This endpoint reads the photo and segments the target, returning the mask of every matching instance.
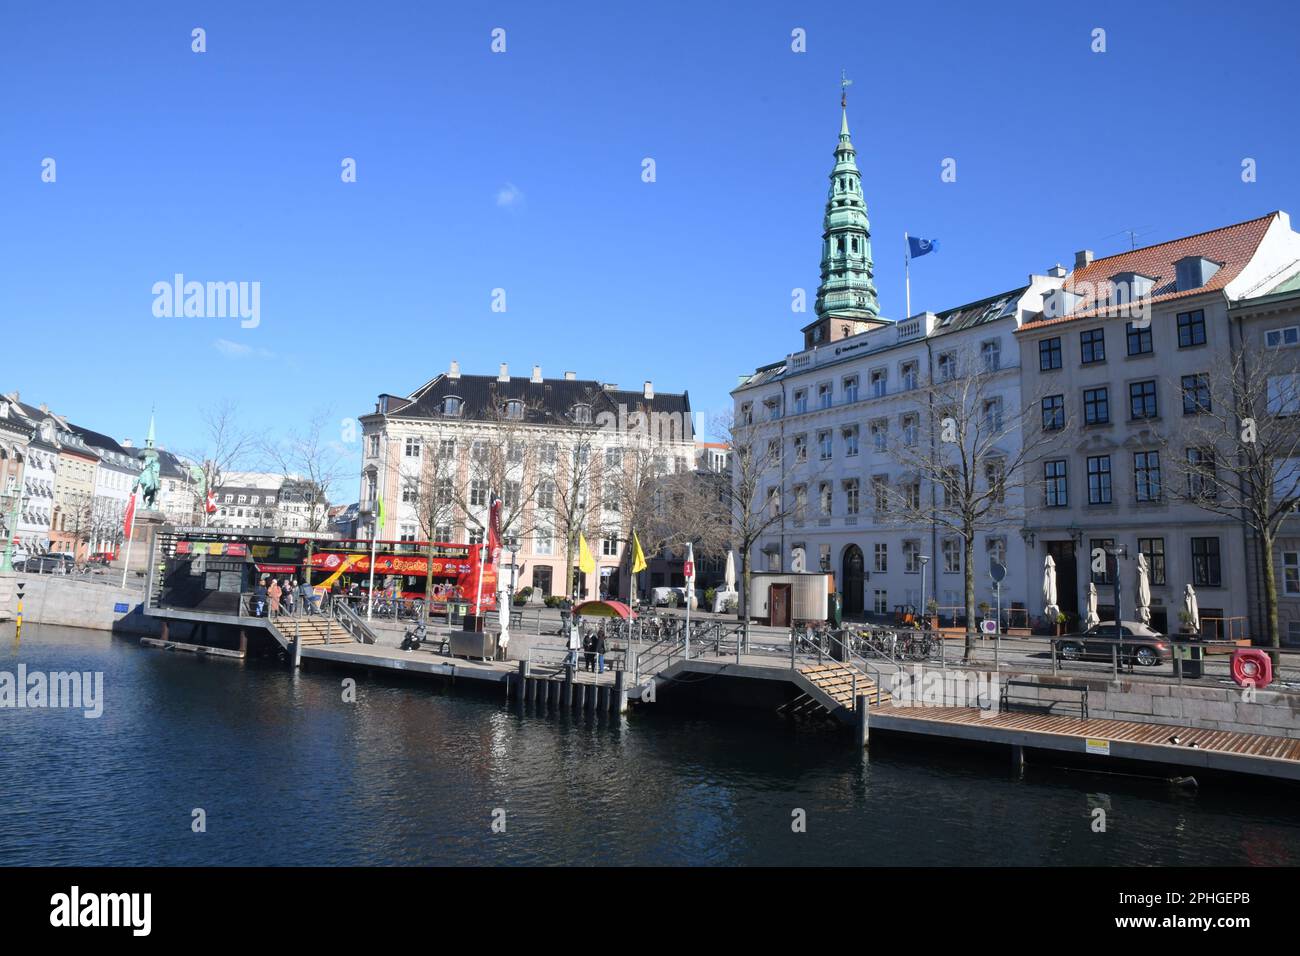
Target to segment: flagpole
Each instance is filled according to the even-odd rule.
[[[905,318],[910,318],[911,314],[910,303],[910,249],[908,233],[905,230],[905,277],[906,299],[906,313]]]
[[[375,518],[372,524],[372,540],[367,601],[367,621],[371,620],[372,616],[377,539],[381,517],[381,506],[386,476],[387,452],[386,434],[381,436],[381,444],[383,455],[380,462],[380,476],[376,494],[375,509]]]
[[[127,545],[126,558],[124,563],[121,589],[126,590],[127,576],[130,564],[130,559],[133,541],[133,535],[136,513],[135,503],[136,493],[133,488],[131,503],[132,505],[130,526],[128,532],[128,541]]]

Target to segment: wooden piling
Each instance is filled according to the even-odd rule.
[[[598,688],[597,704],[596,709],[599,713],[607,713],[610,709],[611,693],[611,689],[608,685],[603,685]]]
[[[611,703],[611,712],[621,714],[627,711],[627,693],[625,681],[626,671],[621,669],[615,672],[615,677]]]
[[[579,711],[585,710],[587,697],[588,685],[575,682],[574,687],[576,694],[576,698],[574,702],[574,708]]]
[[[867,695],[857,695],[855,702],[855,723],[858,742],[860,747],[865,748],[869,747],[869,711]]]
[[[567,709],[572,708],[574,687],[574,672],[572,666],[566,666],[565,675],[562,687],[563,693],[560,701],[562,706]]]

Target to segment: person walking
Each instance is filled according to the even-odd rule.
[[[603,674],[605,662],[605,658],[608,648],[607,636],[605,626],[602,624],[597,635],[595,647],[597,668],[596,673]]]
[[[299,586],[299,597],[303,613],[310,615],[317,613],[315,605],[313,589],[304,579]]]
[[[253,600],[253,616],[258,617],[265,617],[268,613],[268,590],[267,583],[268,577],[264,574],[260,579],[258,584],[254,591]]]
[[[290,577],[282,587],[282,600],[284,601],[287,613],[291,615],[295,613],[296,593],[296,580]]]
[[[595,668],[596,652],[596,634],[589,632],[584,635],[583,645],[585,670],[594,672]]]

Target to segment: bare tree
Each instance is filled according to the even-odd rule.
[[[434,447],[428,443],[423,446],[419,472],[413,476],[403,476],[402,498],[412,504],[425,548],[427,562],[425,596],[423,612],[427,620],[432,604],[433,577],[432,570],[437,544],[445,529],[449,528],[459,511],[455,491],[458,468],[454,440],[449,445]]]
[[[1183,414],[1173,429],[1160,437],[1174,480],[1167,494],[1233,521],[1244,521],[1257,536],[1261,549],[1267,637],[1272,648],[1281,647],[1274,549],[1285,524],[1300,507],[1300,362],[1291,350],[1263,347],[1255,349],[1237,349],[1207,373],[1182,378]]]
[[[229,472],[248,455],[254,452],[255,446],[252,436],[240,427],[237,404],[227,400],[204,409],[201,414],[204,438],[203,448],[187,454],[187,457],[202,463],[203,487],[196,503],[202,524],[206,526],[209,519],[206,507],[209,495],[222,487]]]
[[[326,410],[315,412],[301,430],[292,430],[283,438],[261,442],[260,451],[276,471],[287,478],[281,490],[280,506],[305,504],[303,519],[308,536],[307,555],[304,570],[304,582],[310,587],[315,538],[324,531],[328,522],[329,506],[339,482],[353,472],[345,464],[345,454],[342,444],[333,437],[334,419]]]
[[[934,380],[919,389],[897,439],[883,438],[900,480],[873,485],[874,504],[888,523],[905,527],[935,525],[961,542],[966,624],[966,657],[972,654],[976,632],[974,560],[976,535],[1004,529],[1022,522],[1028,477],[1047,449],[1055,444],[1066,422],[1059,420],[1051,431],[1040,427],[1041,398],[1020,397],[1016,407],[1006,407],[1007,400],[1017,394],[1009,385],[1015,382],[1014,373],[998,369],[974,349],[942,353]]]

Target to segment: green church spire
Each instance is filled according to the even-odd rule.
[[[815,307],[819,319],[831,319],[833,326],[843,320],[852,323],[878,323],[879,309],[870,241],[870,226],[847,119],[846,90],[851,81],[842,78],[842,121],[825,212],[820,284]],[[850,334],[863,330],[860,326],[851,325]],[[840,334],[831,333],[830,338],[839,338]]]

